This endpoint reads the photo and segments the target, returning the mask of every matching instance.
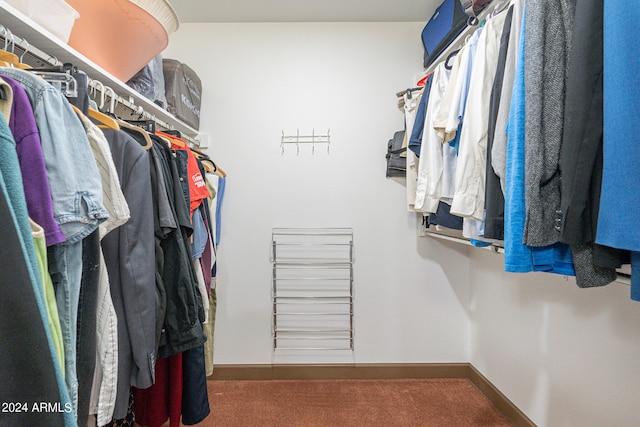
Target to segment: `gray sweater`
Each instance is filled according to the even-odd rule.
[[[577,0],[541,0],[527,3],[526,21],[527,35],[525,42],[525,107],[526,111],[525,132],[525,197],[527,209],[524,237],[524,243],[531,246],[544,246],[559,242],[560,232],[558,221],[560,205],[560,183],[559,162],[564,116],[564,104],[568,56],[570,50],[574,16]]]

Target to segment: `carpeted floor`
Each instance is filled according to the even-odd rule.
[[[398,427],[403,426],[438,427],[489,426],[493,427],[513,426],[480,391],[467,379],[406,379],[400,380],[288,380],[266,381],[208,381],[211,415],[197,426],[204,427],[294,427],[363,426]]]

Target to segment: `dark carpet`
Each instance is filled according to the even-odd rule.
[[[404,379],[400,380],[328,380],[208,381],[209,399],[211,406],[211,415],[197,426],[206,427],[269,427],[298,426],[303,427],[350,426],[394,426],[456,427],[471,426],[512,426],[508,419],[467,379]]]

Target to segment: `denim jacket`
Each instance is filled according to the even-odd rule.
[[[13,68],[0,68],[0,74],[11,77],[16,80],[24,87],[31,103],[40,135],[46,170],[52,193],[54,217],[66,238],[66,242],[70,244],[80,241],[94,231],[109,215],[103,205],[101,182],[95,159],[91,150],[84,127],[69,103],[60,91],[41,78],[27,71]]]

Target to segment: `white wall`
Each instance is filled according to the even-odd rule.
[[[471,250],[471,289],[470,314],[472,321],[472,363],[540,427],[569,427],[602,426],[630,427],[640,425],[640,411],[637,406],[640,393],[640,305],[630,300],[628,285],[613,283],[604,288],[580,289],[575,285],[575,279],[543,273],[511,274],[503,273],[503,257],[484,250]]]
[[[215,341],[215,362],[221,364],[259,364],[272,362],[269,246],[272,227],[353,227],[355,244],[355,354],[345,360],[334,353],[324,356],[309,354],[284,361],[380,363],[422,362],[460,362],[469,361],[468,281],[466,277],[468,260],[455,250],[416,237],[416,219],[405,210],[405,189],[399,183],[385,178],[386,143],[403,125],[403,116],[396,106],[395,92],[416,84],[412,77],[421,71],[420,23],[323,23],[275,24],[182,24],[163,56],[185,61],[200,75],[204,87],[201,131],[211,136],[210,154],[229,174],[223,209],[223,231],[219,255],[218,308]],[[330,127],[331,145],[329,154],[320,146],[312,156],[310,146],[301,146],[299,156],[291,145],[280,155],[280,133],[309,133],[314,129],[323,134]],[[453,281],[445,275],[446,269],[460,271]]]

